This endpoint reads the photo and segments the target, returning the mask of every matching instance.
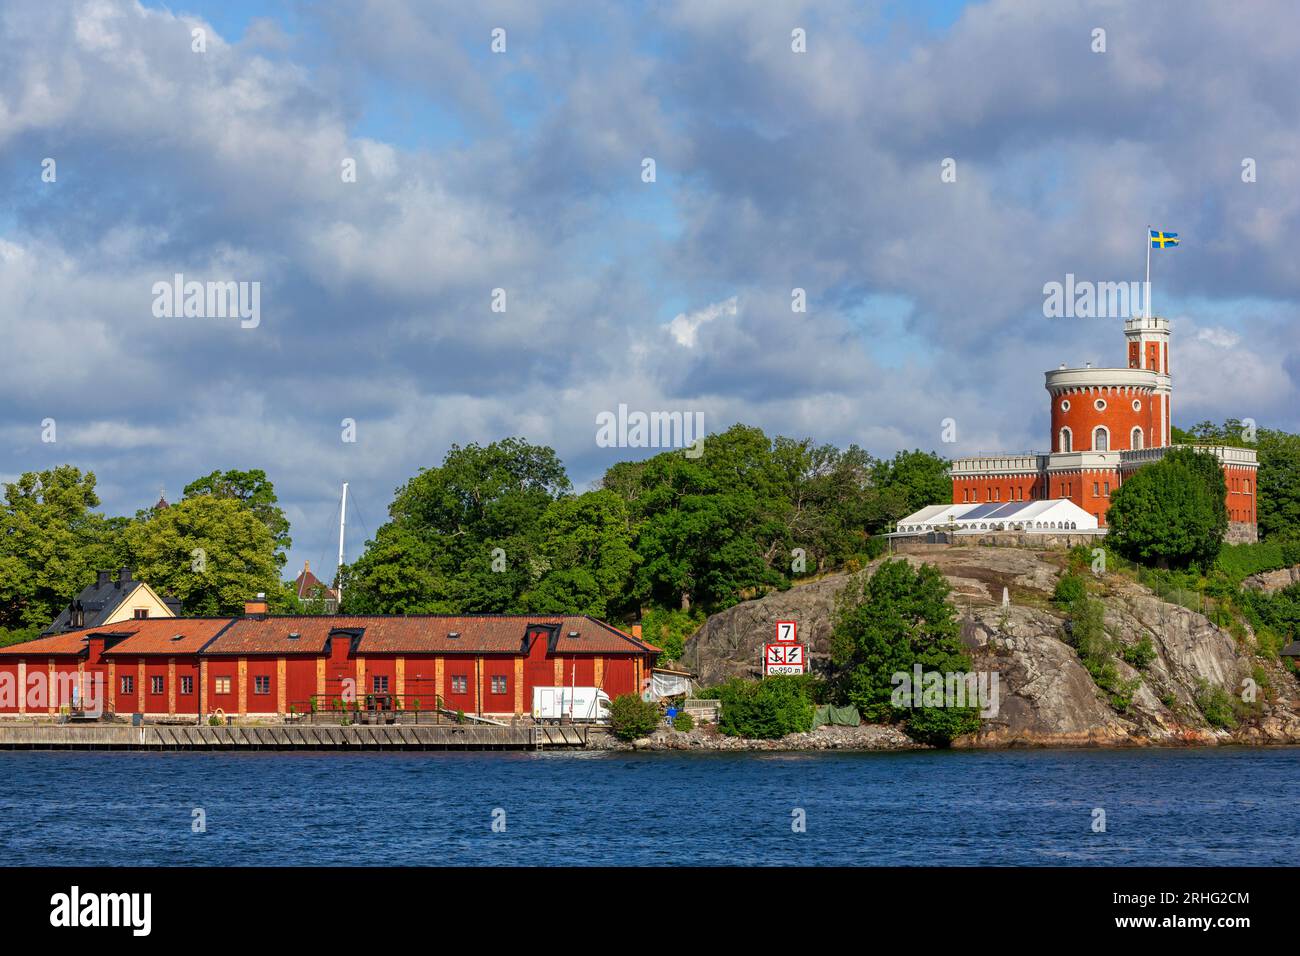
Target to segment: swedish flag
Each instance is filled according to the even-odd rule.
[[[1150,247],[1153,249],[1161,249],[1171,246],[1176,247],[1179,243],[1178,233],[1159,231],[1152,229],[1149,230],[1150,240]]]

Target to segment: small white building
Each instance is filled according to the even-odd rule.
[[[979,534],[1000,531],[1032,533],[1054,533],[1069,532],[1105,534],[1095,517],[1067,499],[1052,499],[1001,503],[931,505],[899,520],[891,537],[936,533],[963,534]]]

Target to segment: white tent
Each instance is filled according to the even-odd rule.
[[[976,533],[992,531],[1015,531],[1035,533],[1057,533],[1064,531],[1104,533],[1095,517],[1067,499],[1053,499],[1002,503],[936,505],[928,506],[898,521],[894,535],[903,536],[943,531],[957,533]]]

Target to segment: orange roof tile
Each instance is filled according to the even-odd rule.
[[[361,631],[358,654],[411,653],[485,653],[520,654],[528,625],[558,626],[557,652],[567,654],[600,653],[658,653],[659,649],[592,618],[572,615],[443,615],[365,616],[326,615],[318,616],[273,616],[239,619],[204,650],[207,655],[307,653],[320,655],[331,632]]]
[[[196,653],[232,622],[232,618],[160,618],[129,621],[99,629],[98,632],[124,633],[130,630],[130,636],[114,644],[105,651],[105,656],[124,655],[168,655]]]
[[[54,656],[79,656],[88,651],[86,640],[90,628],[77,631],[71,631],[0,647],[0,655],[11,656],[45,657]]]

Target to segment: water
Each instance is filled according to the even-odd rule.
[[[1223,748],[1194,750],[954,752],[859,754],[190,753],[0,752],[0,843],[6,864],[92,865],[449,865],[646,864],[1291,865],[1300,849],[1300,749]],[[806,811],[807,832],[792,833],[793,809]],[[206,833],[191,832],[195,807],[206,813]],[[1106,812],[1106,833],[1093,833],[1093,808]],[[495,810],[504,810],[505,832],[492,832]]]

